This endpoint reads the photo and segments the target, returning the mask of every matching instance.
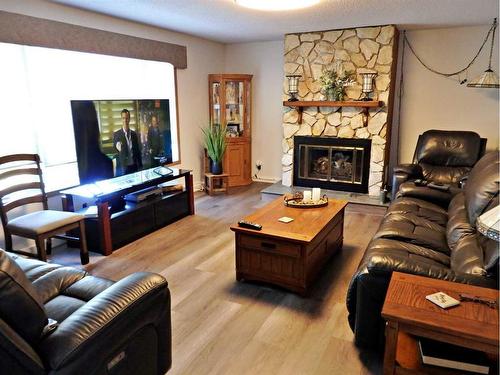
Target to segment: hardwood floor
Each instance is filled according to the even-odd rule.
[[[107,258],[91,252],[90,264],[84,267],[92,274],[116,280],[136,271],[150,271],[159,273],[167,278],[172,295],[173,366],[168,374],[273,374],[277,375],[304,374],[381,374],[381,359],[377,354],[359,351],[353,344],[353,335],[348,325],[345,301],[347,286],[368,242],[377,229],[385,209],[367,206],[349,205],[346,209],[344,243],[343,250],[332,258],[323,271],[307,299],[280,289],[261,284],[235,282],[234,235],[229,229],[229,225],[276,197],[267,195],[261,198],[259,192],[267,184],[255,183],[248,187],[232,189],[230,195],[210,197],[202,193],[195,194],[196,215],[181,220],[120,249]],[[77,249],[54,249],[53,262],[80,267]]]

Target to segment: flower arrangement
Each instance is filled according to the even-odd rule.
[[[322,87],[321,92],[325,96],[327,100],[338,101],[344,100],[345,92],[345,87],[352,86],[355,82],[355,77],[354,73],[349,71],[345,71],[342,69],[338,69],[338,66],[333,68],[324,70],[320,78],[320,80]]]

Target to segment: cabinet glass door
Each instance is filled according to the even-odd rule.
[[[245,129],[244,118],[245,114],[244,97],[245,92],[244,89],[244,83],[241,81],[226,81],[225,86],[225,117],[227,128],[228,137],[237,137],[242,135]]]
[[[221,85],[220,82],[213,82],[212,85],[212,110],[211,108],[212,114],[212,124],[220,124],[221,122],[221,106],[220,89]]]

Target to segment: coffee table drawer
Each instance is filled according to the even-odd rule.
[[[269,252],[272,252],[293,257],[300,257],[301,246],[299,244],[295,244],[288,242],[264,238],[256,236],[242,235],[240,237],[240,246],[247,248],[252,249]]]

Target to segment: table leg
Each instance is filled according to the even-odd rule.
[[[396,356],[399,326],[397,322],[393,322],[389,321],[386,326],[386,331],[385,329],[386,336],[385,351],[384,358],[383,371],[384,375],[391,375],[395,374],[396,360]]]
[[[194,197],[194,189],[193,176],[191,173],[185,177],[186,181],[186,187],[188,194],[189,215],[193,215],[195,214]]]
[[[101,245],[104,255],[111,255],[113,250],[112,245],[111,237],[110,216],[109,207],[108,202],[97,202],[98,214],[98,224],[101,240]]]

